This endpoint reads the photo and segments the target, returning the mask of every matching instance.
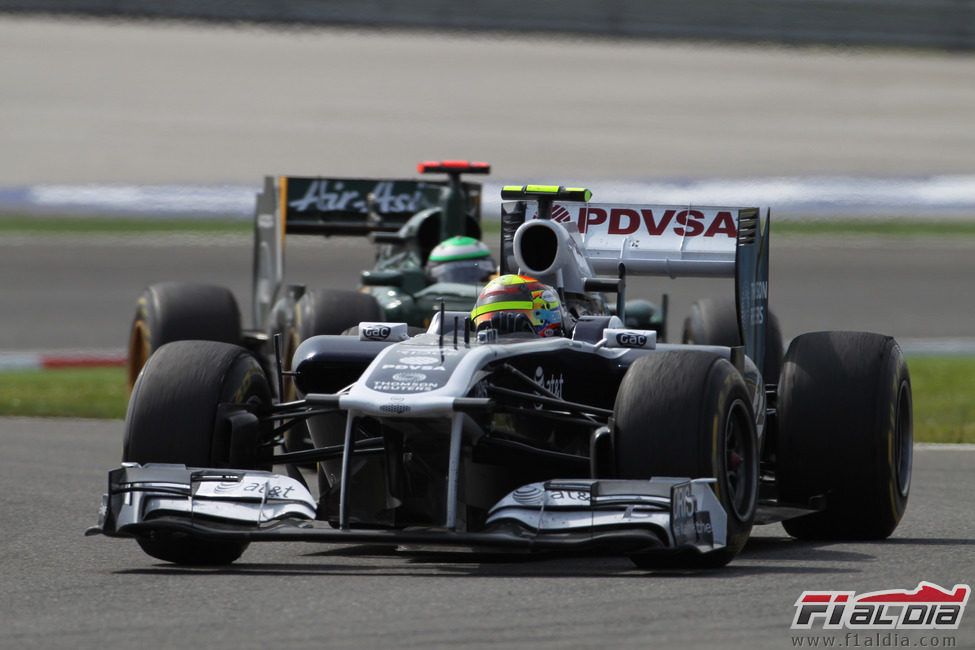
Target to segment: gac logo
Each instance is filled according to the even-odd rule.
[[[366,338],[376,340],[384,340],[388,338],[391,332],[391,328],[387,326],[370,326],[364,328],[362,333]]]
[[[623,347],[645,347],[647,343],[647,337],[646,335],[629,332],[621,332],[616,335],[616,339],[618,344]]]

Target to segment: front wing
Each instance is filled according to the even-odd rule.
[[[476,532],[436,528],[374,530],[332,527],[329,523],[315,520],[316,500],[300,482],[285,476],[260,471],[187,468],[183,465],[126,463],[109,473],[109,488],[102,500],[98,524],[86,533],[122,537],[146,537],[161,533],[180,533],[208,540],[338,542],[465,546],[488,550],[577,550],[598,548],[627,553],[670,552],[688,549],[703,553],[722,548],[726,542],[726,514],[706,479],[658,478],[643,481],[595,479],[553,480],[526,485],[505,496],[489,512],[486,529]]]

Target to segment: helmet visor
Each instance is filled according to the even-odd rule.
[[[451,282],[469,284],[481,284],[494,272],[495,265],[490,257],[485,258],[449,261],[431,265],[429,271],[430,278],[435,282]]]

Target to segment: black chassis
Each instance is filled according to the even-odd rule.
[[[463,314],[446,312],[434,321],[429,332],[397,343],[327,335],[310,338],[298,348],[294,377],[305,398],[272,407],[272,413],[260,417],[244,409],[229,409],[222,413],[231,430],[231,457],[248,458],[255,423],[273,441],[298,421],[306,421],[316,448],[273,455],[273,465],[288,465],[287,477],[260,471],[129,463],[111,473],[98,528],[91,530],[116,536],[150,537],[162,533],[186,534],[205,540],[352,542],[466,546],[505,551],[607,549],[627,553],[711,552],[724,546],[724,511],[711,492],[711,479],[657,477],[646,481],[615,479],[609,430],[616,388],[632,362],[654,348],[609,347],[602,334],[612,317],[586,317],[576,329],[579,338],[525,338],[501,336],[490,342],[472,340]],[[698,346],[731,360],[747,379],[764,423],[764,394],[757,369],[738,349]],[[240,516],[208,509],[206,499],[244,494],[247,485],[261,486],[262,499],[249,499],[250,511]],[[316,386],[332,385],[339,373],[363,368],[362,377],[345,390],[315,393]],[[299,467],[319,463],[319,495],[304,492]],[[681,345],[660,345],[658,350],[687,348]],[[217,484],[216,492],[200,488]]]
[[[401,342],[382,343],[337,336],[319,336],[302,343],[296,355],[295,379],[305,398],[276,417],[293,418],[303,409],[310,413],[309,427],[319,449],[290,457],[298,462],[340,460],[330,492],[323,493],[319,513],[334,524],[437,525],[455,529],[465,517],[464,527],[483,528],[484,518],[504,495],[520,487],[558,477],[609,479],[616,476],[609,432],[617,390],[630,365],[639,357],[659,351],[688,349],[691,345],[661,344],[647,349],[608,344],[604,334],[614,317],[586,316],[575,326],[575,337],[542,339],[501,336],[491,342],[473,340],[462,313],[444,313],[426,333]],[[764,432],[766,415],[764,386],[755,364],[738,349],[715,346],[693,346],[731,360],[750,388],[757,431]],[[387,472],[386,483],[356,482],[356,470],[348,465],[356,453],[378,455]],[[345,413],[342,439],[315,425],[322,408]],[[383,521],[356,518],[391,496],[402,504]],[[416,493],[444,495],[445,501],[432,508],[426,495],[411,509],[410,497],[396,490],[421,484],[432,489]],[[331,387],[339,376],[360,376],[346,391],[317,393],[316,387]],[[457,481],[458,471],[468,477],[461,486]]]

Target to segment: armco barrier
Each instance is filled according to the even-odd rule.
[[[159,0],[0,0],[0,11],[83,14],[88,15],[243,21],[489,30],[519,30],[591,34],[595,35],[757,41],[797,44],[873,45],[975,50],[975,0],[529,0],[469,0],[411,0],[403,3],[386,0]]]

